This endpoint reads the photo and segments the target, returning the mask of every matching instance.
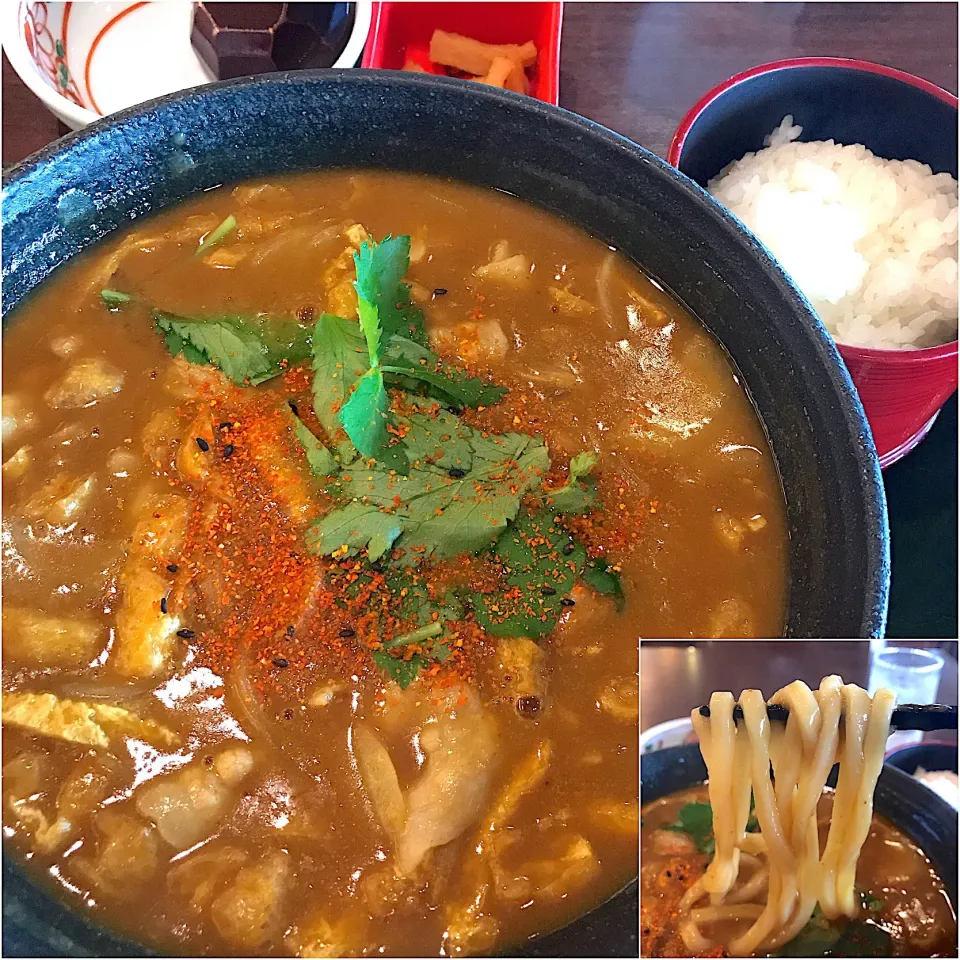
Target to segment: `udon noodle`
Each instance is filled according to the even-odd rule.
[[[710,718],[691,713],[709,775],[708,791],[713,813],[715,856],[703,876],[686,892],[680,904],[682,940],[692,953],[706,952],[717,945],[701,929],[720,920],[753,919],[748,931],[723,944],[729,955],[740,956],[776,949],[793,939],[807,923],[818,903],[826,918],[855,917],[859,906],[854,884],[858,856],[870,828],[875,785],[880,773],[896,695],[883,688],[872,697],[862,688],[829,675],[815,692],[798,680],[778,691],[769,702],[789,708],[787,724],[770,722],[765,701],[759,690],[744,690],[738,700],[744,719],[738,725],[733,718],[735,702],[731,693],[714,693],[710,700]],[[817,823],[817,804],[835,762],[840,762],[833,813],[822,855]],[[759,832],[747,832],[752,789]]]

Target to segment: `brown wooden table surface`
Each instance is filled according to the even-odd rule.
[[[663,156],[673,131],[686,110],[709,88],[733,74],[763,62],[793,56],[824,55],[874,60],[915,73],[956,93],[957,87],[957,4],[944,3],[566,3],[561,60],[561,105],[615,129]],[[3,57],[3,164],[18,162],[65,131],[17,77]]]
[[[711,692],[729,689],[736,697],[742,689],[759,688],[768,696],[794,679],[801,679],[814,689],[824,676],[837,672],[846,681],[866,687],[869,673],[870,644],[866,641],[715,641],[684,645],[641,644],[640,677],[641,705],[641,730],[687,715],[694,707],[708,702]],[[941,648],[945,661],[937,701],[948,704],[958,704],[958,666],[955,658]],[[956,739],[956,733],[937,732],[937,739]]]

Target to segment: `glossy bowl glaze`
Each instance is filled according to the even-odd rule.
[[[790,113],[803,129],[800,141],[833,139],[840,144],[860,143],[886,159],[914,159],[957,177],[957,98],[928,81],[883,65],[863,61],[828,58],[799,58],[761,65],[727,80],[704,95],[685,116],[674,135],[667,160],[703,186],[731,162],[763,147],[763,139]],[[851,374],[867,413],[883,468],[891,464],[911,450],[927,434],[945,400],[957,389],[958,351],[956,342],[919,350],[879,350],[839,344],[839,351]]]
[[[337,167],[383,168],[421,172],[503,190],[566,218],[624,252],[676,295],[725,346],[765,425],[781,478],[788,513],[790,582],[785,632],[794,637],[880,636],[884,628],[889,582],[887,519],[878,463],[863,411],[833,343],[789,279],[756,241],[701,189],[657,157],[607,129],[535,99],[454,80],[386,71],[320,72],[271,75],[217,84],[175,94],[113,116],[59,142],[14,169],[5,181],[3,201],[3,303],[8,312],[64,263],[109,233],[217,184],[286,172]],[[4,865],[4,899],[17,918],[4,931],[29,929],[62,955],[89,952],[112,956],[131,947],[64,908],[9,863]],[[637,956],[637,888],[635,883],[589,916],[524,948],[531,954],[560,956]]]
[[[904,771],[885,763],[879,778],[874,798],[874,809],[916,843],[927,856],[941,879],[955,912],[958,904],[958,813],[950,805]],[[698,745],[669,748],[641,756],[641,806],[676,792],[690,788],[705,781],[707,772]],[[837,770],[835,766],[827,784],[835,787]]]

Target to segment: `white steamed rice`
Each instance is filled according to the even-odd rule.
[[[833,141],[796,143],[802,130],[789,115],[765,140],[765,148],[728,165],[708,186],[709,191],[747,225],[773,253],[810,300],[832,335],[841,343],[876,348],[922,348],[956,340],[958,327],[958,182],[948,173],[933,174],[930,167],[915,161],[882,160],[862,145],[839,145]]]

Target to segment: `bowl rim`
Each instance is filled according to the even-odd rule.
[[[40,175],[43,165],[118,126],[181,101],[191,101],[238,87],[307,86],[320,82],[336,85],[369,86],[375,94],[378,83],[410,88],[449,88],[477,100],[508,102],[525,112],[533,122],[550,120],[562,126],[564,134],[580,137],[591,136],[650,168],[682,194],[704,205],[704,214],[718,223],[733,240],[749,248],[749,255],[760,260],[770,279],[779,284],[793,309],[803,311],[812,348],[830,368],[830,379],[841,397],[840,419],[853,444],[852,455],[858,465],[858,483],[870,537],[865,556],[864,597],[858,636],[881,636],[886,624],[890,586],[890,542],[887,506],[879,459],[866,415],[847,366],[843,363],[835,343],[805,295],[769,252],[732,213],[690,178],[645,147],[591,119],[525,95],[447,77],[380,69],[358,70],[304,70],[270,73],[209,83],[165,94],[98,119],[93,125],[69,133],[5,171],[2,178],[4,204],[0,208],[5,222],[17,216],[12,194],[18,183]],[[20,300],[15,296],[3,304],[8,311]],[[4,288],[6,292],[9,271],[4,263]]]
[[[61,115],[71,118],[69,125],[76,124],[75,129],[80,129],[100,120],[144,103],[151,103],[156,97],[117,110],[102,114],[86,107],[79,106],[50,86],[40,74],[35,62],[26,49],[21,29],[22,17],[25,0],[16,3],[6,0],[0,11],[0,34],[4,38],[0,44],[19,78],[38,99],[61,120]],[[330,69],[349,69],[359,62],[371,31],[374,0],[350,0],[355,6],[354,23],[344,49]],[[195,88],[183,87],[170,93]]]
[[[678,169],[686,139],[695,123],[710,104],[729,90],[747,80],[779,70],[812,67],[823,67],[847,69],[884,76],[920,89],[958,110],[958,97],[928,80],[897,68],[862,59],[828,57],[796,57],[767,62],[748,69],[730,77],[708,90],[683,116],[672,137],[667,154],[667,162]],[[920,349],[872,348],[845,344],[836,340],[838,351],[855,359],[897,363],[915,363],[919,360],[931,361],[958,356],[958,338],[946,343]]]

